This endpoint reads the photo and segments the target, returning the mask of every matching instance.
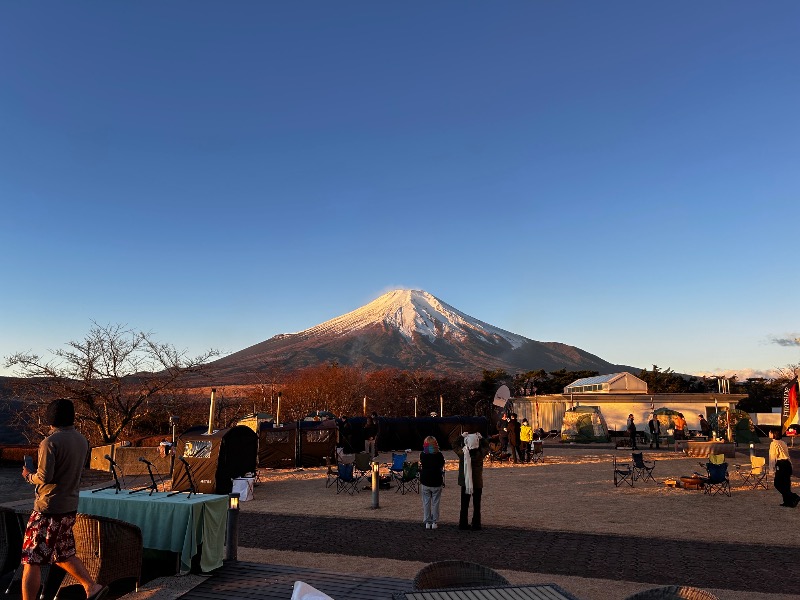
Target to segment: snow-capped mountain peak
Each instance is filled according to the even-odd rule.
[[[503,339],[514,348],[518,348],[530,340],[524,337],[493,326],[466,315],[427,292],[418,290],[393,290],[358,309],[298,333],[302,336],[331,335],[342,335],[357,331],[377,324],[387,326],[398,331],[407,339],[412,339],[415,334],[426,337],[431,341],[445,337],[463,341],[470,333],[488,342],[498,342]]]

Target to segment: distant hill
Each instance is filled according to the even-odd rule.
[[[510,373],[541,369],[594,370],[603,374],[625,370],[638,373],[640,368],[613,364],[579,348],[558,342],[540,342],[501,329],[467,315],[426,292],[415,290],[396,290],[383,295],[367,305],[299,333],[279,335],[211,363],[214,380],[219,383],[244,383],[255,374],[277,369],[284,373],[314,365],[336,362],[343,365],[355,365],[370,369],[390,368],[418,369],[476,377],[480,375],[483,369],[504,369]]]

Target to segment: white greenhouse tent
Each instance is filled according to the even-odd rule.
[[[568,385],[564,390],[564,395],[588,393],[594,394],[598,393],[619,394],[647,394],[647,383],[641,379],[627,372],[609,374],[579,379]]]

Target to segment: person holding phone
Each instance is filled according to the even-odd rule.
[[[47,421],[50,426],[50,434],[40,443],[38,451],[38,468],[34,471],[27,465],[23,466],[22,475],[27,482],[35,486],[35,496],[34,509],[28,521],[23,541],[21,561],[23,565],[22,590],[23,600],[36,600],[41,586],[41,565],[54,563],[79,581],[84,588],[88,600],[101,600],[110,589],[97,583],[77,556],[73,531],[77,512],[81,477],[89,452],[89,441],[74,428],[75,408],[70,399],[57,399],[47,406]]]

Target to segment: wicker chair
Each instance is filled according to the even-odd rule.
[[[131,578],[135,580],[135,590],[138,591],[140,581],[143,547],[141,530],[135,525],[115,519],[78,513],[73,531],[76,544],[77,555],[97,584],[108,585],[119,580]],[[80,584],[72,576],[66,575],[55,598],[64,587]]]
[[[719,600],[717,596],[698,588],[685,586],[668,586],[642,591],[637,593],[626,598],[625,600]]]
[[[474,563],[456,560],[448,560],[431,563],[422,568],[415,576],[413,585],[415,590],[424,590],[445,588],[478,587],[505,586],[510,584],[505,578],[490,568]]]

